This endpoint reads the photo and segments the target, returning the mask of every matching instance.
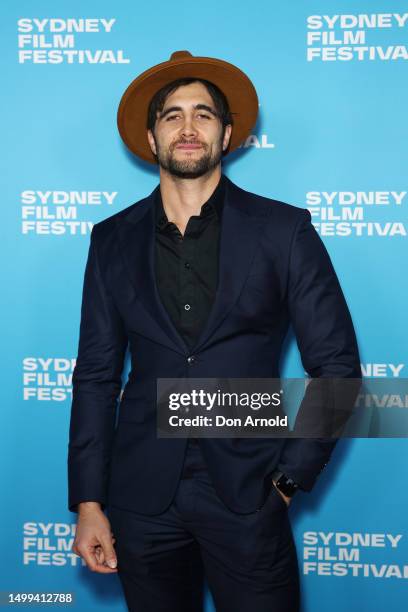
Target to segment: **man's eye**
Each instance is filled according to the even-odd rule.
[[[165,118],[166,121],[170,121],[181,118],[180,117],[180,115],[169,115]],[[198,115],[197,113],[197,117],[201,119],[201,118],[208,119],[206,120],[211,119],[211,116],[207,114],[203,113],[199,113]]]

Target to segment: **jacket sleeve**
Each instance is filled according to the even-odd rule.
[[[76,512],[78,503],[84,501],[99,501],[104,509],[106,504],[110,456],[115,424],[117,401],[121,388],[121,376],[127,344],[127,337],[121,317],[104,283],[98,258],[97,246],[98,224],[92,230],[83,286],[78,353],[72,380],[73,395],[69,431],[68,458],[68,504],[69,510]]]
[[[360,360],[356,337],[352,321],[341,287],[327,251],[312,223],[309,211],[304,210],[294,232],[290,252],[288,279],[288,306],[291,320],[297,341],[303,366],[307,373],[313,378],[348,378],[361,379]],[[307,491],[311,490],[318,476],[328,462],[337,441],[335,438],[292,438],[285,441],[280,458],[278,469],[297,482],[301,488]]]

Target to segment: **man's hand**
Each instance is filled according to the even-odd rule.
[[[78,520],[76,529],[76,533],[72,548],[72,551],[84,559],[89,570],[104,574],[117,572],[117,559],[113,544],[116,541],[112,534],[109,521],[102,510],[99,502],[81,502],[78,507]]]
[[[287,506],[289,506],[292,498],[285,496],[276,485],[276,481],[273,480],[273,485],[278,493],[280,494]]]

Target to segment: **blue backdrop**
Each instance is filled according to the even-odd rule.
[[[77,349],[82,283],[91,226],[147,195],[158,182],[157,168],[137,161],[123,146],[116,128],[116,112],[120,97],[131,80],[146,68],[165,60],[176,50],[222,58],[241,67],[251,77],[260,97],[260,118],[252,137],[225,162],[224,172],[242,188],[309,209],[338,272],[356,327],[365,377],[407,377],[406,268],[408,126],[406,109],[408,8],[405,1],[294,1],[286,3],[207,0],[202,4],[188,2],[73,1],[15,1],[2,8],[1,56],[4,64],[1,106],[3,159],[2,188],[3,219],[1,244],[4,291],[2,301],[4,398],[1,408],[2,545],[0,591],[73,591],[78,611],[125,610],[117,576],[93,575],[71,551],[76,516],[67,511],[66,461],[72,373]],[[331,462],[311,494],[299,494],[290,508],[298,549],[305,612],[405,611],[408,592],[408,542],[406,468],[407,440],[371,439],[340,441]],[[289,343],[283,375],[304,376],[295,342]],[[206,610],[213,610],[209,596]]]

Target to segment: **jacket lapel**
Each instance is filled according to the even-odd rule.
[[[196,351],[202,348],[208,341],[236,303],[248,274],[259,240],[264,221],[264,216],[255,216],[251,207],[252,202],[245,191],[240,188],[227,178],[225,198],[221,226],[218,271],[218,285],[215,299],[204,328],[192,350]]]
[[[153,319],[157,340],[175,350],[184,354],[196,351],[206,344],[232,308],[237,300],[249,271],[256,249],[264,220],[263,216],[257,216],[252,213],[250,196],[227,178],[221,227],[218,271],[218,285],[215,299],[204,328],[192,350],[190,350],[178,332],[162,303],[158,292],[155,275],[155,234],[154,211],[155,196],[159,186],[146,198],[135,205],[125,214],[118,219],[118,232],[128,274],[136,292],[138,298]]]
[[[184,354],[188,352],[188,348],[182,338],[178,333],[172,321],[162,303],[158,292],[155,274],[155,234],[154,211],[155,196],[160,186],[157,186],[149,196],[132,207],[129,213],[119,218],[117,226],[128,275],[136,292],[137,297],[150,315],[155,326],[154,332],[157,340],[172,349]]]

